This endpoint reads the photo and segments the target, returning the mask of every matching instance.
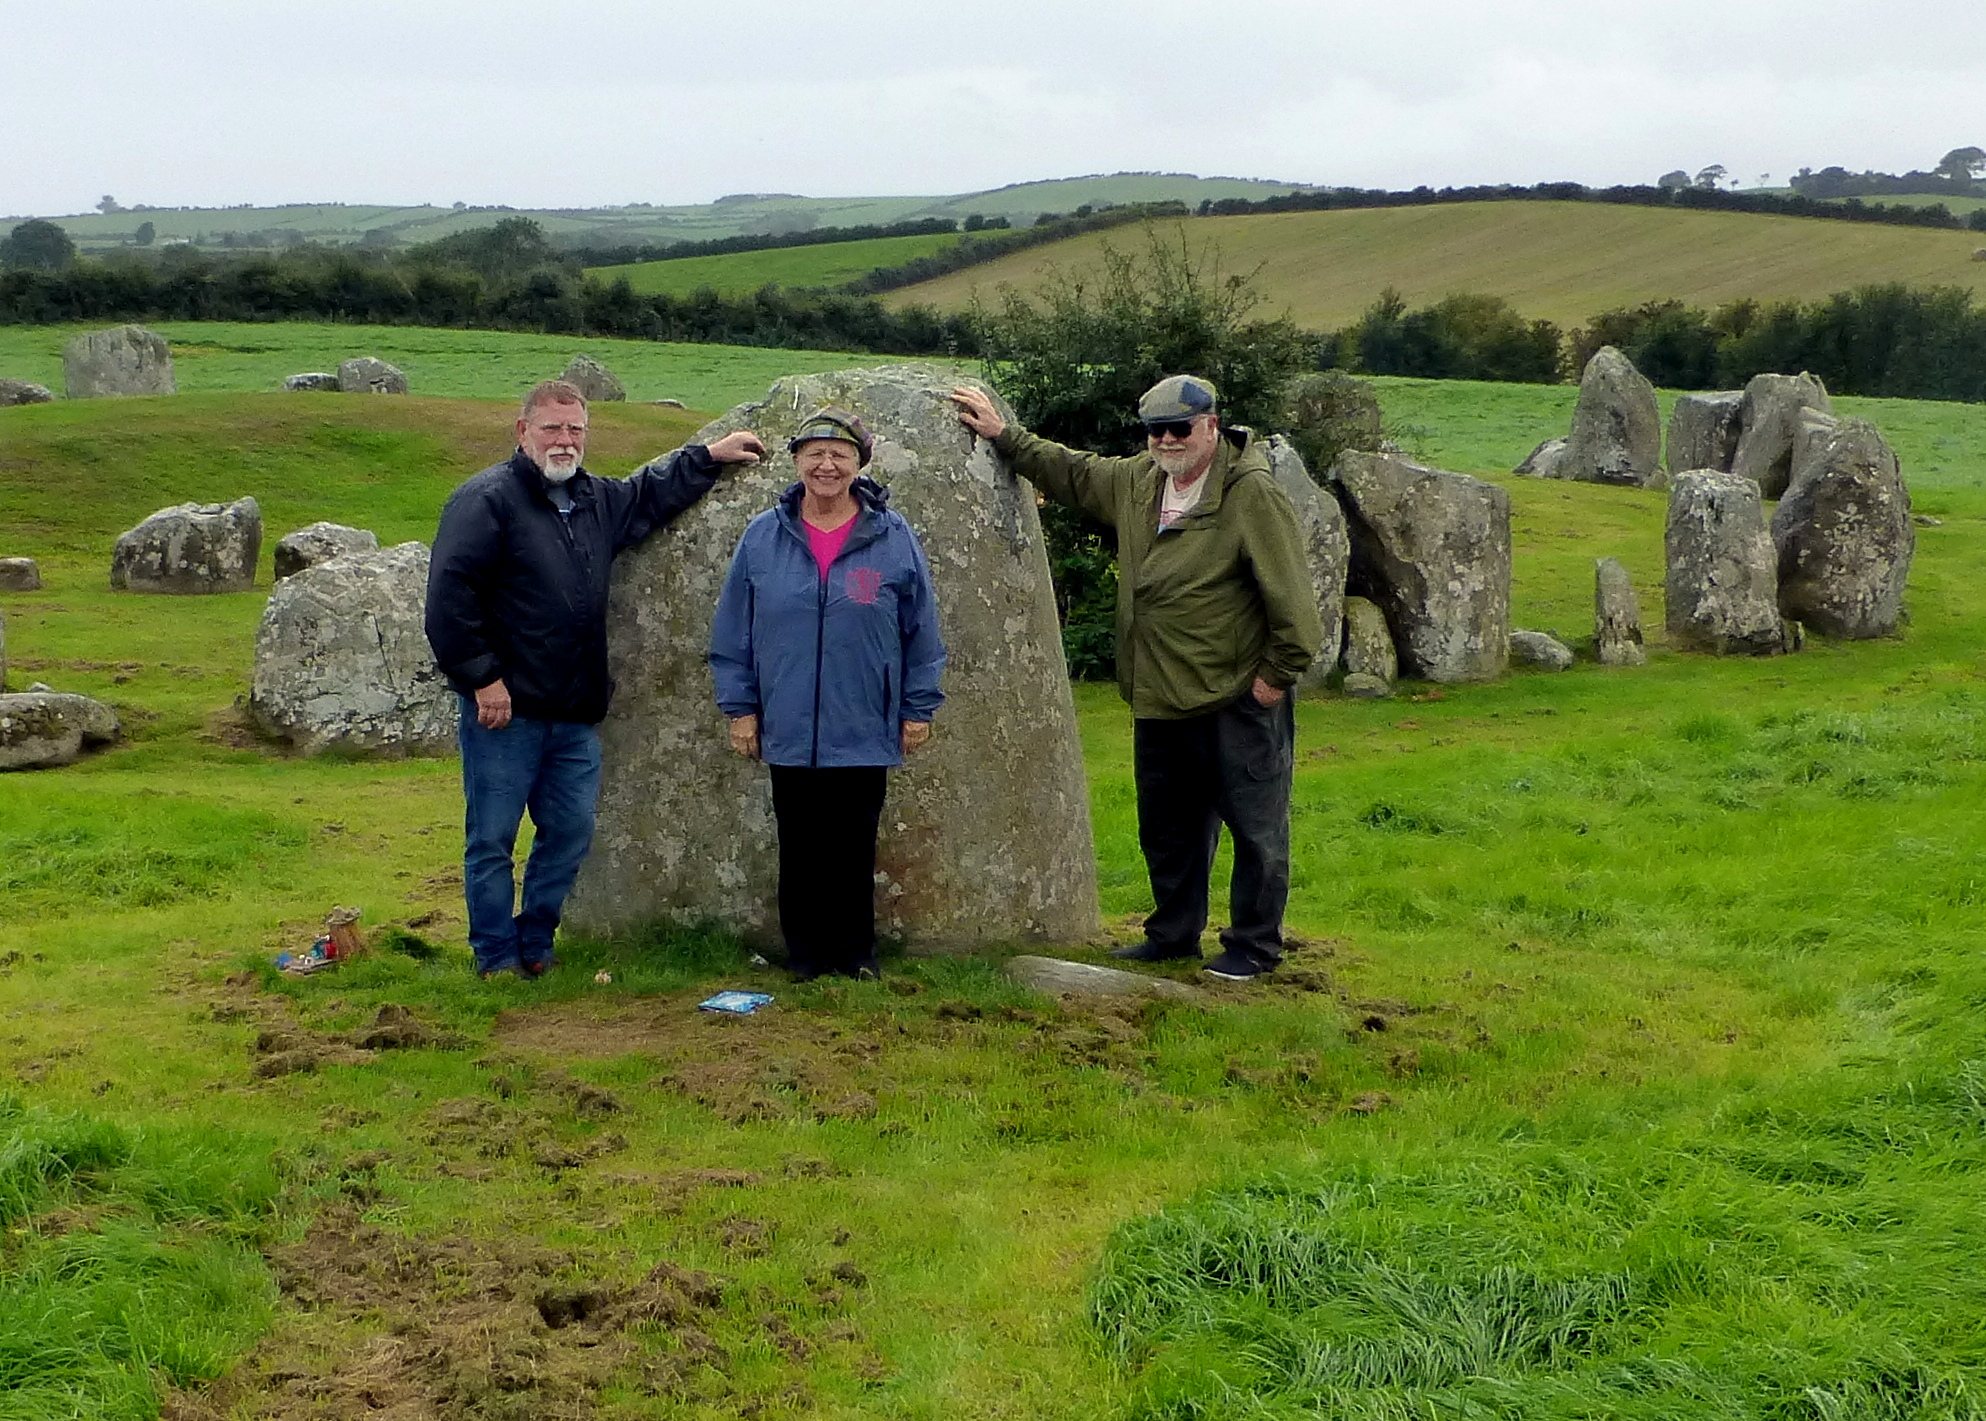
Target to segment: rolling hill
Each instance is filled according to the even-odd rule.
[[[707,256],[698,256],[588,269],[588,277],[608,283],[625,276],[636,293],[687,296],[706,286],[724,296],[748,295],[769,283],[798,288],[842,285],[878,268],[898,264],[942,250],[960,240],[954,233],[870,239]]]
[[[1574,203],[1506,202],[1189,219],[1154,230],[1218,255],[1226,272],[1254,272],[1271,302],[1308,328],[1331,328],[1349,323],[1389,285],[1417,306],[1459,291],[1501,295],[1527,316],[1574,325],[1605,309],[1671,296],[1706,306],[1741,297],[1813,299],[1871,282],[1966,286],[1986,296],[1986,263],[1970,260],[1982,241],[1978,233],[1758,215]],[[1004,284],[1028,290],[1056,269],[1074,272],[1093,265],[1104,244],[1123,250],[1143,240],[1136,231],[1122,229],[1049,244],[898,291],[885,298],[893,305],[926,304],[949,310],[966,306],[975,291],[991,297]]]

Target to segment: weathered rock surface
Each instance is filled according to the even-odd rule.
[[[1201,1000],[1206,994],[1190,985],[1173,979],[1043,956],[1021,955],[1009,959],[1004,968],[1011,979],[1047,995],[1105,996],[1155,996],[1178,1000]]]
[[[12,379],[0,379],[0,407],[7,407],[52,402],[53,394],[47,387],[30,382]]]
[[[1348,676],[1361,675],[1375,677],[1390,687],[1398,677],[1398,658],[1382,608],[1366,597],[1345,597],[1343,610],[1344,630],[1343,666]]]
[[[1758,484],[1765,499],[1780,498],[1790,481],[1794,444],[1803,410],[1832,413],[1831,401],[1818,377],[1804,373],[1794,376],[1763,374],[1754,377],[1745,388],[1740,417],[1742,432],[1730,469]]]
[[[1652,385],[1617,348],[1605,345],[1590,358],[1583,373],[1570,436],[1560,462],[1560,476],[1580,481],[1645,486],[1660,467],[1662,433],[1657,397]]]
[[[1352,552],[1348,591],[1379,604],[1393,633],[1402,672],[1436,682],[1487,680],[1504,673],[1508,660],[1511,551],[1509,496],[1503,488],[1468,477],[1424,468],[1396,456],[1347,451],[1334,468],[1336,487],[1346,514]]]
[[[1758,483],[1736,472],[1691,471],[1676,475],[1670,495],[1665,531],[1666,568],[1665,575],[1666,626],[1672,641],[1680,647],[1723,654],[1780,654],[1788,641],[1777,605],[1776,555],[1766,527]]]
[[[354,551],[283,578],[272,593],[258,628],[248,710],[258,728],[309,756],[327,751],[388,757],[453,753],[459,700],[434,661],[423,629],[429,554],[425,544],[410,541],[392,548]]]
[[[1331,676],[1338,660],[1345,588],[1349,562],[1349,542],[1342,510],[1335,498],[1314,483],[1300,455],[1282,435],[1274,435],[1266,443],[1273,473],[1295,508],[1309,568],[1312,586],[1326,635],[1310,668],[1299,682],[1299,689],[1322,685]]]
[[[1788,490],[1803,478],[1825,465],[1830,445],[1842,422],[1833,415],[1813,409],[1799,411],[1793,426],[1792,450],[1787,485]]]
[[[574,354],[559,378],[576,385],[589,402],[618,402],[627,400],[627,393],[621,382],[602,364],[583,354]]]
[[[402,395],[409,394],[408,379],[401,370],[387,362],[373,357],[358,357],[341,362],[337,372],[338,389],[344,393]]]
[[[1571,669],[1575,661],[1574,652],[1550,633],[1531,630],[1513,629],[1510,634],[1510,649],[1512,662],[1536,669],[1557,672]]]
[[[75,337],[64,348],[65,392],[70,399],[105,397],[164,395],[177,393],[169,345],[164,338],[138,325],[127,325]]]
[[[878,857],[878,928],[918,951],[1021,939],[1082,940],[1098,927],[1094,861],[1080,748],[1035,500],[992,449],[961,428],[945,393],[961,378],[954,370],[909,364],[782,379],[761,402],[740,406],[698,434],[706,442],[736,428],[753,427],[777,453],[764,465],[734,470],[682,518],[618,560],[610,606],[611,663],[620,690],[602,730],[606,760],[596,841],[571,901],[568,920],[584,930],[620,930],[658,921],[716,921],[760,942],[776,937],[776,850],[765,769],[731,755],[705,660],[711,619],[733,550],[748,520],[771,505],[795,476],[783,443],[809,413],[829,401],[860,414],[878,441],[870,471],[920,536],[932,567],[950,661],[932,743],[891,776]]]
[[[1731,470],[1742,431],[1743,390],[1680,395],[1672,411],[1668,427],[1666,465],[1672,474],[1698,469]]]
[[[86,696],[45,691],[0,695],[0,770],[56,767],[73,762],[86,746],[108,743],[116,739],[121,730],[114,710]]]
[[[377,536],[371,532],[329,522],[321,521],[286,535],[276,545],[273,554],[274,578],[279,581],[305,569],[351,552],[375,550],[380,546]]]
[[[43,584],[37,563],[33,558],[23,557],[0,557],[0,591],[25,592],[41,590]]]
[[[263,530],[259,506],[252,496],[226,504],[183,504],[160,510],[118,538],[112,557],[111,582],[112,589],[159,593],[192,594],[246,591],[253,583]]]
[[[1512,472],[1518,476],[1552,479],[1566,478],[1565,457],[1569,442],[1565,437],[1554,437],[1541,442]]]
[[[0,692],[4,692],[6,688],[7,658],[4,614],[0,612]]]
[[[1596,658],[1603,666],[1638,666],[1646,664],[1646,655],[1639,603],[1627,570],[1617,559],[1609,557],[1595,560],[1595,630]]]
[[[338,392],[342,389],[339,374],[330,372],[305,372],[287,377],[283,383],[284,390],[292,392]]]
[[[1393,685],[1370,673],[1351,673],[1346,675],[1341,685],[1342,694],[1354,699],[1385,699],[1393,695]]]
[[[1915,534],[1908,493],[1895,455],[1877,430],[1864,419],[1841,419],[1804,449],[1798,473],[1771,517],[1771,535],[1777,551],[1779,609],[1784,616],[1824,635],[1861,639],[1894,634],[1902,618],[1904,590],[1914,552]]]

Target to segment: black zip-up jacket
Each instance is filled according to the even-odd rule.
[[[718,466],[702,445],[691,445],[642,467],[625,480],[601,478],[581,470],[566,484],[573,508],[564,514],[552,503],[543,474],[519,449],[508,462],[483,470],[456,488],[443,509],[432,552],[426,611],[426,633],[437,662],[456,689],[466,696],[503,679],[517,716],[593,725],[604,718],[614,689],[607,664],[606,603],[613,558],[692,506],[716,481]]]

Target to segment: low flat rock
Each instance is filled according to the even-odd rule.
[[[176,394],[176,383],[168,341],[141,326],[127,325],[75,337],[64,348],[65,392],[70,399],[163,395]]]
[[[1610,557],[1595,560],[1595,638],[1596,658],[1602,666],[1641,666],[1647,662],[1639,602],[1628,572],[1619,560]]]
[[[1778,499],[1791,482],[1793,454],[1803,412],[1811,410],[1831,415],[1831,402],[1820,378],[1804,372],[1798,375],[1760,374],[1746,385],[1740,418],[1742,430],[1730,469],[1758,484],[1765,499]]]
[[[283,381],[283,390],[291,392],[340,392],[341,386],[338,374],[330,372],[308,372],[290,375]]]
[[[30,382],[12,379],[0,379],[0,408],[31,404],[50,403],[53,399],[53,393],[47,387]]]
[[[380,546],[377,536],[372,532],[324,521],[320,521],[287,535],[276,544],[273,555],[274,578],[278,581],[347,553],[375,550]]]
[[[358,357],[341,362],[337,372],[338,388],[342,393],[401,395],[409,394],[409,383],[404,373],[392,364],[374,357]]]
[[[1744,390],[1679,395],[1668,424],[1666,464],[1671,474],[1700,469],[1731,471],[1742,431]]]
[[[1565,471],[1565,456],[1569,441],[1564,437],[1554,437],[1542,441],[1512,472],[1517,476],[1550,479],[1559,479],[1569,477]]]
[[[1573,651],[1557,638],[1548,633],[1533,630],[1513,629],[1510,634],[1510,650],[1513,663],[1544,671],[1559,672],[1571,669],[1575,662]]]
[[[1569,440],[1562,456],[1560,477],[1581,481],[1644,487],[1660,467],[1662,436],[1658,401],[1654,388],[1623,353],[1611,346],[1604,346],[1591,357],[1583,372]]]
[[[7,770],[58,767],[75,761],[86,747],[113,742],[121,732],[117,715],[111,708],[83,695],[43,691],[33,691],[14,694],[0,694],[0,771]]]
[[[0,557],[0,591],[17,592],[28,592],[41,590],[43,584],[37,561],[28,557]]]
[[[1787,650],[1787,633],[1778,608],[1776,554],[1767,530],[1758,483],[1741,474],[1699,470],[1677,475],[1671,490],[1665,528],[1665,608],[1668,635],[1678,647],[1721,654],[1775,655]]]
[[[1349,698],[1367,700],[1387,699],[1393,695],[1393,684],[1371,673],[1348,673],[1341,684],[1341,692]]]
[[[1343,511],[1335,498],[1315,484],[1297,450],[1281,435],[1273,435],[1266,443],[1273,474],[1295,507],[1313,590],[1326,635],[1311,665],[1297,685],[1305,689],[1324,684],[1337,665],[1350,551]]]
[[[590,403],[627,401],[627,393],[621,381],[603,364],[583,354],[577,354],[572,357],[559,378],[576,386]]]
[[[1206,994],[1190,985],[1168,978],[1043,956],[1021,955],[1008,960],[1005,971],[1013,980],[1048,995],[1065,995],[1119,997],[1124,996],[1155,996],[1178,1000],[1201,1000]]]
[[[253,586],[263,531],[260,507],[252,496],[224,504],[182,504],[160,510],[118,538],[113,553],[110,581],[113,590],[173,594],[202,594],[247,591]]]
[[[1824,433],[1803,444],[1795,479],[1771,516],[1771,536],[1777,551],[1779,607],[1783,616],[1827,636],[1863,639],[1894,635],[1902,620],[1905,587],[1914,555],[1915,533],[1908,494],[1895,453],[1874,426],[1862,419],[1829,420]]]

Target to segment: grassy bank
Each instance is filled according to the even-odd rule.
[[[589,269],[589,278],[610,282],[625,276],[636,293],[687,296],[705,287],[725,296],[746,296],[769,284],[791,287],[829,287],[842,285],[881,267],[898,265],[954,245],[959,239],[955,233],[872,239],[731,254],[683,258]]]

